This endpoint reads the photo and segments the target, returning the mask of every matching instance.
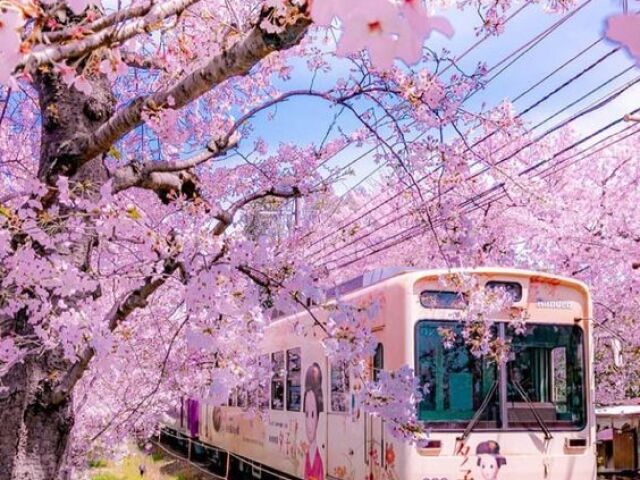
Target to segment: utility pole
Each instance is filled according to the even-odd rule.
[[[297,230],[299,226],[300,218],[300,217],[302,213],[302,209],[301,198],[299,197],[295,197],[294,200],[294,230]]]

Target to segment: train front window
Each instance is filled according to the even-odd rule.
[[[573,428],[583,426],[586,419],[584,396],[583,334],[579,326],[565,325],[527,325],[524,335],[508,335],[511,342],[511,354],[507,366],[507,407],[509,426],[516,428],[534,428],[538,425],[531,408],[533,407],[546,425],[550,428]]]
[[[416,371],[423,388],[423,398],[418,407],[418,418],[436,429],[460,429],[465,427],[487,398],[487,403],[476,429],[495,429],[500,427],[498,389],[494,387],[498,379],[496,363],[484,358],[478,358],[472,355],[464,343],[461,324],[451,322],[423,320],[416,325]],[[454,345],[445,347],[443,343],[442,329],[451,329],[455,335]]]
[[[518,429],[536,430],[540,428],[536,414],[548,428],[557,430],[582,428],[586,420],[584,393],[585,374],[584,370],[582,330],[577,326],[528,324],[523,335],[517,335],[509,329],[496,328],[494,334],[505,330],[506,340],[511,343],[511,353],[504,369],[486,357],[478,358],[471,354],[462,337],[462,324],[455,322],[422,320],[415,326],[416,372],[425,393],[418,407],[418,418],[434,429],[447,430],[464,430],[477,411],[486,403],[478,422],[473,425],[476,430]],[[500,417],[501,412],[507,413],[505,421]],[[506,397],[500,398],[500,391],[506,391]],[[444,335],[450,344],[444,345]],[[499,370],[505,372],[502,379]]]

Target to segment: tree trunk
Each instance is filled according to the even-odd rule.
[[[7,391],[0,393],[0,480],[63,480],[69,478],[65,463],[74,417],[72,396],[54,399],[51,394],[56,381],[71,367],[59,348],[49,352],[29,355],[22,363],[15,365],[2,381]],[[89,97],[74,88],[69,88],[51,68],[41,68],[34,78],[39,97],[42,119],[39,177],[52,188],[60,175],[69,177],[70,188],[81,182],[83,195],[95,196],[109,176],[102,157],[97,157],[80,166],[74,163],[75,140],[93,131],[112,115],[115,103],[110,84],[104,75],[98,73],[99,54],[95,53],[78,66],[78,73],[83,69],[93,89]],[[90,250],[95,240],[90,233],[70,249],[69,256],[75,266],[84,271],[90,269]],[[11,328],[11,335],[35,337],[33,329],[25,315],[18,315],[26,318],[16,318],[8,322],[0,322],[3,329]],[[45,210],[57,204],[57,191],[53,187],[44,202]],[[57,205],[61,213],[65,212],[65,206]],[[91,233],[91,224],[86,230]]]
[[[36,357],[15,366],[3,381],[9,389],[8,395],[0,400],[0,422],[2,434],[0,436],[0,478],[15,480],[62,480],[67,476],[62,473],[70,433],[74,420],[71,400],[67,399],[59,405],[47,405],[43,398],[43,385],[46,385],[49,372],[46,363]]]

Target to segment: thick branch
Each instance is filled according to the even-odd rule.
[[[168,0],[152,7],[145,16],[126,24],[114,31],[106,29],[78,41],[62,45],[53,46],[38,50],[26,55],[16,68],[16,72],[25,68],[34,69],[40,65],[58,62],[65,59],[73,59],[78,58],[100,47],[107,45],[120,44],[137,35],[149,31],[163,20],[174,15],[178,14],[200,0]],[[114,23],[119,20],[114,17],[117,13],[102,18],[113,19]],[[143,13],[146,5],[137,10]],[[134,9],[133,13],[138,13]]]
[[[233,222],[238,211],[245,207],[247,205],[259,199],[271,196],[281,198],[294,198],[302,196],[298,187],[282,188],[271,187],[270,189],[254,193],[243,198],[232,204],[230,208],[214,216],[218,221],[218,222],[213,231],[214,235],[218,236],[222,235]]]
[[[133,18],[140,17],[147,15],[153,6],[154,2],[150,1],[147,3],[132,6],[101,17],[93,21],[81,26],[84,32],[97,33],[106,28]],[[49,44],[73,39],[77,34],[77,24],[58,31],[48,32],[43,35],[43,42]]]
[[[150,162],[140,165],[135,163],[130,163],[115,170],[112,190],[114,194],[132,187],[137,187],[152,190],[160,194],[171,191],[182,192],[185,180],[192,180],[193,175],[189,175],[189,171],[200,164],[222,155],[230,149],[236,146],[239,139],[237,135],[227,135],[222,139],[210,142],[206,149],[190,157],[176,161],[162,161]]]
[[[133,52],[121,52],[123,62],[130,67],[145,70],[158,70],[167,71],[164,62],[153,57],[144,56],[140,54]]]
[[[238,132],[240,128],[244,123],[257,114],[277,104],[297,96],[311,96],[320,98],[335,104],[344,104],[349,100],[365,93],[375,92],[380,90],[373,88],[364,90],[358,90],[345,96],[333,97],[333,91],[322,92],[305,89],[288,91],[250,110],[238,119],[226,134],[220,138],[211,142],[206,149],[186,159],[175,161],[152,162],[142,166],[131,163],[119,168],[114,174],[113,193],[117,193],[131,187],[138,187],[160,192],[169,190],[180,191],[184,180],[180,175],[175,173],[186,171],[198,165],[221,155],[237,145],[240,139]]]
[[[273,34],[264,31],[259,23],[242,39],[220,54],[214,57],[204,66],[195,71],[171,88],[145,97],[140,97],[118,112],[89,137],[82,139],[83,146],[76,150],[82,152],[78,160],[80,165],[99,154],[106,152],[114,142],[141,124],[143,112],[147,109],[169,108],[168,100],[171,96],[174,102],[170,107],[176,109],[182,108],[216,86],[234,76],[245,75],[261,60],[271,53],[290,48],[299,43],[310,24],[310,20],[307,16],[299,14],[293,23],[287,24],[282,32]]]

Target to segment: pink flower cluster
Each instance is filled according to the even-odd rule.
[[[328,355],[332,360],[354,365],[360,365],[372,356],[377,345],[377,341],[371,330],[371,320],[376,314],[378,310],[377,302],[373,302],[363,308],[339,301],[335,306],[330,306],[331,312],[326,325],[329,336],[323,342]]]
[[[395,58],[401,59],[408,64],[416,64],[422,57],[422,49],[424,41],[429,38],[434,31],[451,38],[454,32],[449,22],[443,17],[429,15],[422,1],[418,0],[404,0],[394,3],[388,0],[360,0],[356,1],[332,0],[312,0],[311,5],[311,16],[317,25],[329,26],[337,17],[341,23],[342,33],[337,46],[337,54],[345,56],[356,54],[367,48],[372,64],[382,69],[391,67]]]
[[[409,366],[405,365],[394,371],[385,370],[380,371],[378,381],[366,381],[357,396],[357,400],[361,408],[368,413],[382,417],[385,421],[385,426],[390,434],[395,438],[414,443],[419,444],[427,439],[429,433],[423,424],[418,421],[416,414],[416,405],[423,399],[418,378],[414,376],[413,370]]]

